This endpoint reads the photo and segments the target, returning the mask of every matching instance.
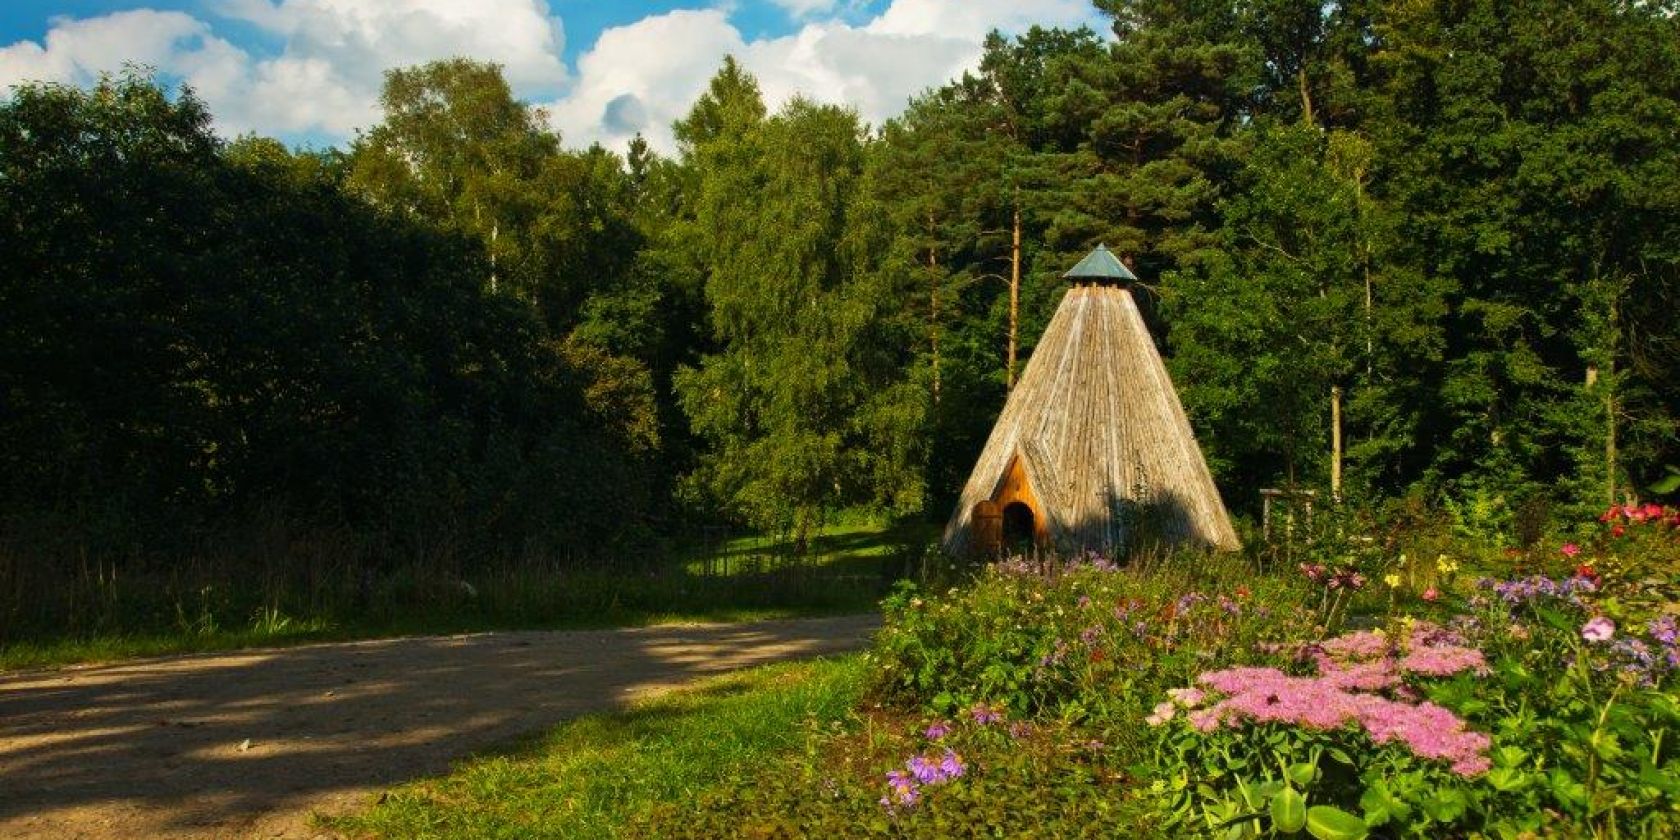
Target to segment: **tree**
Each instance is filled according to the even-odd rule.
[[[694,477],[697,485],[734,512],[761,528],[791,529],[802,549],[824,510],[862,500],[913,511],[920,503],[920,487],[906,462],[919,416],[919,395],[906,378],[900,338],[883,334],[901,298],[894,284],[902,273],[879,270],[874,213],[859,213],[865,157],[862,128],[853,112],[796,100],[775,116],[760,121],[751,80],[728,63],[679,133],[690,157],[707,164],[700,173],[693,228],[705,253],[711,330],[719,349],[678,374],[676,388],[696,432],[709,446]]]

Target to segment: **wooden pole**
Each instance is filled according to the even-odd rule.
[[[1338,503],[1341,498],[1343,447],[1341,421],[1341,406],[1342,388],[1338,385],[1331,387],[1331,406],[1332,416],[1331,427],[1332,443],[1331,488],[1332,501]]]
[[[1606,372],[1602,382],[1606,415],[1605,457],[1606,473],[1606,505],[1611,506],[1617,504],[1617,487],[1618,456],[1615,358],[1619,343],[1619,310],[1618,291],[1612,289],[1609,316],[1609,351],[1605,360]]]
[[[929,290],[930,318],[929,323],[931,352],[932,402],[936,405],[940,402],[941,389],[939,329],[939,302],[938,298],[939,286],[937,253],[933,238],[936,230],[935,218],[931,209],[928,214],[928,232],[930,238],[927,257],[929,272]]]
[[[1009,288],[1010,297],[1006,368],[1006,387],[1012,390],[1015,384],[1018,336],[1020,279],[1021,279],[1021,249],[1022,231],[1019,188],[1015,188],[1012,226],[1011,273]]]

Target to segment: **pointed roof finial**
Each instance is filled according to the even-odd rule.
[[[1064,279],[1074,282],[1088,282],[1106,284],[1122,284],[1136,281],[1137,277],[1103,244],[1099,245],[1071,269],[1062,275]]]

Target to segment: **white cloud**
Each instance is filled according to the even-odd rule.
[[[978,65],[984,35],[995,28],[1012,33],[1033,25],[1074,26],[1095,21],[1095,12],[1086,0],[894,0],[879,16],[857,26],[838,21],[807,22],[796,34],[746,41],[722,11],[672,12],[606,31],[578,63],[576,85],[549,107],[553,122],[571,143],[599,142],[617,149],[639,130],[659,150],[675,148],[669,124],[685,115],[727,54],[734,54],[757,78],[772,109],[798,93],[823,102],[854,105],[865,120],[878,124],[901,111],[910,97]],[[833,8],[838,4],[819,0],[773,0],[793,12],[804,6]]]
[[[832,12],[838,4],[838,0],[770,0],[773,4],[781,8],[794,17],[801,19]]]
[[[556,89],[567,77],[560,56],[565,40],[559,19],[550,15],[546,0],[409,0],[377,2],[366,0],[225,0],[217,8],[229,17],[246,21],[287,39],[284,57],[295,60],[325,59],[345,81],[377,84],[385,69],[461,55],[502,63],[510,83],[519,88]]]
[[[599,141],[617,148],[640,130],[660,149],[673,148],[669,124],[688,110],[726,54],[745,52],[746,44],[721,10],[679,11],[645,18],[633,24],[604,30],[593,47],[579,58],[575,83],[565,96],[547,106],[553,123],[569,143],[578,144]]]
[[[0,49],[0,85],[35,79],[86,85],[102,71],[118,70],[124,62],[144,63],[190,84],[209,105],[224,133],[255,131],[288,135],[323,135],[342,139],[378,120],[377,98],[386,69],[460,55],[501,63],[511,84],[529,96],[561,90],[568,74],[560,57],[565,38],[559,20],[549,15],[546,0],[403,0],[399,2],[366,2],[359,0],[227,0],[215,7],[222,15],[251,24],[283,42],[279,54],[258,58],[214,35],[210,24],[181,12],[135,10],[86,19],[55,19],[42,43],[24,41]]]
[[[95,80],[101,72],[118,70],[126,63],[172,68],[182,60],[203,68],[238,50],[212,36],[208,25],[184,13],[145,9],[119,12],[85,20],[57,19],[42,43],[22,41],[0,49],[0,87],[33,81],[86,84]]]
[[[876,16],[855,24],[859,0],[768,0],[805,22],[789,35],[748,39],[731,23],[732,3],[656,15],[603,31],[570,72],[561,58],[565,35],[547,0],[215,0],[213,14],[257,28],[280,45],[256,55],[222,38],[210,22],[184,13],[141,9],[84,19],[55,18],[44,40],[0,47],[0,86],[34,78],[82,85],[126,62],[149,64],[192,85],[210,106],[222,131],[345,139],[379,120],[377,100],[385,69],[459,55],[500,63],[519,96],[547,101],[552,121],[571,145],[598,141],[617,149],[639,130],[662,151],[674,148],[670,124],[687,112],[727,54],[735,55],[757,76],[772,109],[797,94],[856,107],[865,120],[878,124],[901,110],[908,98],[977,64],[982,37],[993,28],[1017,32],[1032,24],[1079,25],[1096,17],[1086,0],[894,0]]]
[[[994,28],[1009,32],[1023,31],[1034,24],[1049,26],[1074,26],[1094,20],[1094,11],[1087,0],[1033,0],[1027,3],[1016,0],[893,0],[889,7],[866,27],[872,32],[906,35],[939,35],[978,41]]]

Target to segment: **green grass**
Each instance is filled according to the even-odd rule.
[[[438,620],[417,614],[382,623],[335,623],[325,619],[289,621],[286,626],[277,628],[255,623],[251,627],[200,632],[105,635],[88,638],[15,643],[0,650],[0,671],[62,667],[70,665],[123,661],[137,658],[263,648],[281,648],[308,644],[421,635],[441,635],[502,630],[576,630],[692,623],[734,622],[817,617],[855,613],[874,609],[874,601],[861,601],[854,605],[771,608],[704,607],[683,611],[622,611],[573,616],[534,622],[497,620],[495,616]]]
[[[790,541],[763,534],[734,535],[712,544],[689,545],[678,552],[682,568],[690,574],[714,574],[733,575],[748,574],[798,563],[802,563],[840,574],[866,575],[878,574],[881,561],[908,548],[927,545],[938,539],[939,525],[915,520],[888,526],[866,520],[825,525],[813,535],[805,558],[797,557]]]
[[[667,558],[634,571],[514,570],[467,576],[466,585],[415,569],[390,572],[360,601],[337,588],[310,596],[272,596],[224,585],[193,587],[128,579],[101,597],[92,630],[73,633],[49,630],[0,643],[0,670],[47,667],[149,656],[411,635],[429,635],[498,630],[571,629],[822,616],[873,610],[886,582],[903,570],[892,567],[892,557],[910,546],[926,545],[935,535],[935,527],[919,523],[889,527],[865,522],[832,525],[817,533],[805,557],[795,557],[789,545],[760,537],[738,536],[706,545],[678,545]],[[186,595],[168,594],[184,587]]]
[[[364,813],[327,820],[331,828],[359,837],[412,838],[605,838],[624,835],[626,820],[654,806],[690,801],[701,791],[750,775],[760,764],[803,747],[818,730],[833,730],[850,719],[867,671],[861,654],[841,658],[768,666],[703,681],[694,686],[641,703],[624,712],[586,716],[500,752],[463,761],[448,776],[412,783],[394,790]]]

